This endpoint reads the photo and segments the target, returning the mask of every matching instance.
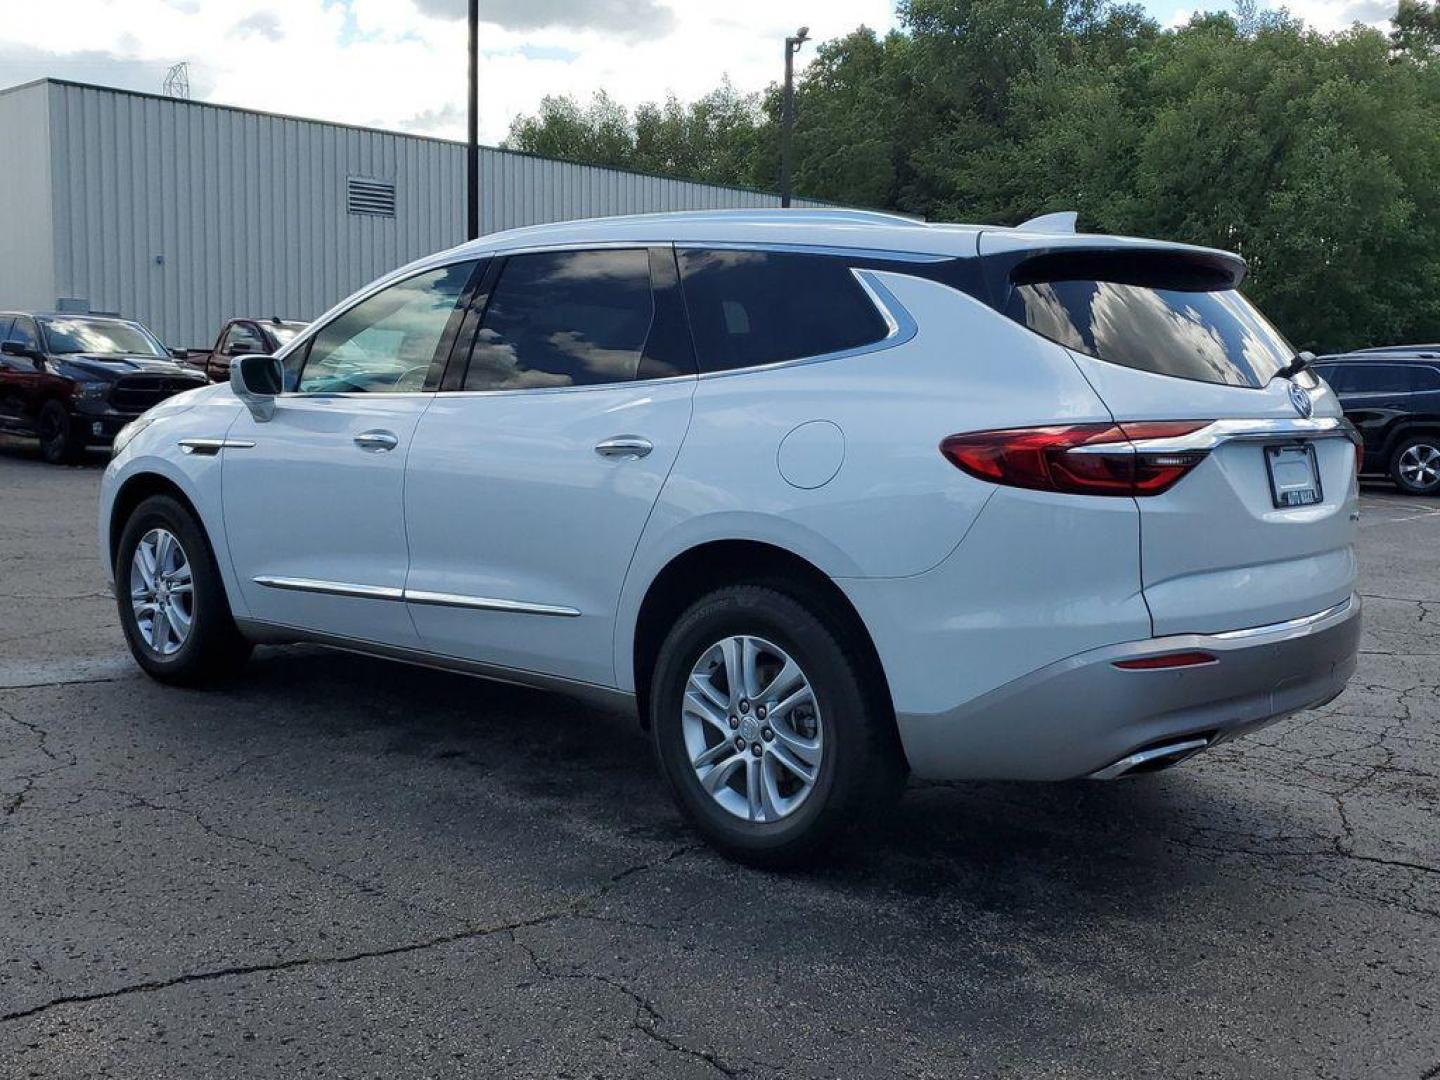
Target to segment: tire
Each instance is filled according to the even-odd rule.
[[[242,667],[253,647],[236,628],[213,553],[201,526],[190,511],[173,497],[158,494],[139,503],[124,526],[115,558],[116,599],[121,624],[134,659],[151,676],[165,683],[194,686],[222,680]],[[159,576],[147,570],[153,556]],[[188,630],[183,616],[188,612]]]
[[[1426,434],[1405,439],[1396,449],[1391,458],[1389,472],[1391,479],[1402,492],[1414,495],[1430,495],[1440,491],[1440,435]]]
[[[84,456],[85,439],[77,424],[63,404],[55,399],[45,403],[37,420],[37,430],[43,459],[51,464],[74,464]]]
[[[651,689],[651,730],[659,763],[683,812],[713,845],[741,861],[770,866],[794,864],[817,852],[830,840],[865,819],[877,820],[901,789],[907,772],[889,705],[860,648],[835,629],[840,621],[822,619],[825,603],[767,585],[743,584],[720,589],[699,599],[678,618],[660,648]],[[730,693],[730,671],[740,666],[744,645],[737,643],[726,660],[725,641],[748,640],[756,661],[751,687],[781,682],[775,675],[785,659],[792,659],[811,691],[813,707],[805,706],[803,692],[792,695],[793,682],[752,703],[741,693]],[[779,707],[768,717],[761,709],[788,695],[803,699],[782,717]],[[787,756],[812,772],[809,785],[784,765]],[[703,700],[691,673],[699,671],[710,692]],[[758,776],[758,797],[752,795],[751,776]],[[716,792],[707,791],[700,767]],[[709,708],[710,720],[701,719],[701,708]]]

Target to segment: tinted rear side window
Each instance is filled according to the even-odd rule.
[[[1294,350],[1245,297],[1231,287],[1218,287],[1206,274],[1189,275],[1179,272],[1121,280],[1064,277],[1017,280],[1005,306],[1005,314],[1057,343],[1103,360],[1139,370],[1204,382],[1254,388],[1263,386],[1294,356]]]
[[[1337,392],[1368,393],[1396,393],[1419,392],[1440,389],[1440,374],[1433,368],[1416,364],[1354,364],[1339,368],[1336,382],[1327,379]]]
[[[708,249],[684,249],[678,253],[683,288],[701,372],[714,372],[763,365],[847,350],[880,341],[887,336],[888,326],[844,259],[831,256],[781,252]]]
[[[474,344],[463,388],[470,390],[505,390],[579,386],[635,380],[656,310],[651,288],[649,253],[644,249],[599,249],[517,255],[508,259],[493,292]]]

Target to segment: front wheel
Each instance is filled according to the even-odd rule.
[[[1440,437],[1433,435],[1423,435],[1406,440],[1396,450],[1392,457],[1390,472],[1393,482],[1404,492],[1415,495],[1435,494],[1440,488]]]
[[[38,417],[37,432],[43,458],[50,464],[73,464],[83,456],[85,440],[69,412],[61,402],[52,399],[44,405]]]
[[[115,556],[116,597],[121,624],[135,660],[149,675],[163,682],[192,685],[215,680],[238,670],[252,649],[235,626],[217,566],[200,524],[186,507],[170,496],[156,495],[142,501],[126,523]]]
[[[858,648],[816,613],[824,609],[768,586],[739,584],[698,599],[677,621],[661,648],[650,698],[652,732],[660,764],[683,811],[712,843],[740,860],[771,865],[796,861],[865,815],[875,816],[899,790],[905,768],[892,720]]]

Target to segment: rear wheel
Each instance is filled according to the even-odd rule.
[[[1440,436],[1426,434],[1408,439],[1397,448],[1391,459],[1390,474],[1393,481],[1403,492],[1418,495],[1435,494],[1440,488]]]
[[[161,681],[196,685],[223,677],[239,669],[252,649],[235,626],[215,561],[201,527],[189,510],[175,499],[161,494],[142,501],[127,522],[117,550],[115,570],[117,602],[121,623],[133,656],[145,671]]]
[[[683,810],[710,841],[736,858],[771,865],[796,861],[866,815],[872,818],[899,792],[905,771],[892,720],[856,648],[816,613],[823,609],[768,586],[738,585],[716,591],[697,601],[679,618],[660,649],[651,696],[651,727],[660,763]]]
[[[79,460],[85,448],[85,439],[68,411],[60,401],[52,400],[44,405],[38,418],[37,429],[42,455],[46,461],[52,464],[70,464]]]

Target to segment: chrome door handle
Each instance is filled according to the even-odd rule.
[[[379,430],[365,431],[353,437],[353,442],[363,450],[370,452],[379,452],[393,450],[398,444],[398,437],[389,431]]]
[[[654,449],[653,445],[648,439],[638,436],[625,435],[606,439],[595,446],[595,451],[603,457],[616,458],[644,458]]]

